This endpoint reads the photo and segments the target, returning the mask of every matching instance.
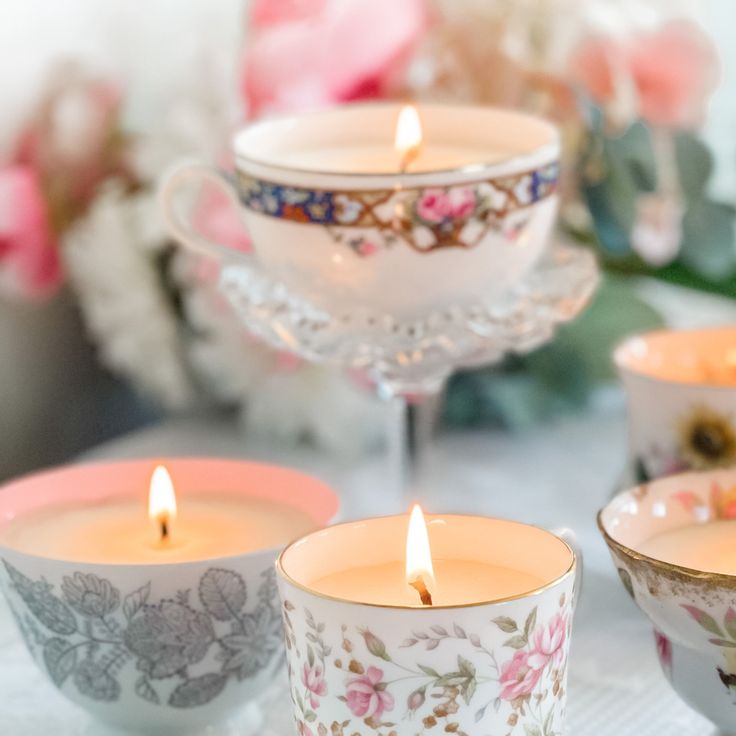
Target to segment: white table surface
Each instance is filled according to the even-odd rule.
[[[660,673],[649,625],[622,589],[595,526],[595,513],[608,497],[622,470],[625,447],[623,409],[617,396],[593,414],[564,420],[518,436],[495,432],[466,432],[444,436],[438,441],[427,508],[488,513],[552,527],[565,526],[574,528],[585,553],[585,582],[573,636],[569,687],[568,730],[569,736],[710,736],[714,729],[679,700]],[[391,507],[385,489],[383,459],[376,455],[363,460],[335,460],[307,448],[279,450],[251,445],[226,420],[181,419],[134,434],[96,449],[89,457],[159,456],[169,454],[244,457],[285,463],[323,477],[343,493],[343,516],[378,515]],[[43,677],[26,652],[4,611],[0,608],[0,736],[88,736],[99,733],[83,712],[68,703]],[[267,701],[266,720],[261,736],[293,736],[285,690],[277,686]]]

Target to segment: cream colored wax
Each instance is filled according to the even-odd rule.
[[[118,499],[95,504],[50,506],[44,509],[18,517],[0,530],[0,543],[18,551],[50,558],[96,563],[162,563],[188,561],[239,554],[260,549],[278,547],[315,528],[315,522],[304,512],[269,501],[241,496],[182,496],[179,500],[177,518],[171,522],[170,538],[162,544],[157,528],[148,518],[145,503],[134,499]]]
[[[388,143],[385,145],[371,145],[347,147],[336,147],[300,150],[280,155],[281,162],[291,167],[320,171],[355,173],[394,173],[400,170],[403,155]],[[512,154],[480,147],[425,144],[418,155],[411,163],[408,169],[412,173],[451,169],[496,162]]]
[[[544,585],[544,580],[532,574],[509,568],[475,561],[444,559],[433,559],[435,579],[434,585],[427,580],[433,605],[462,605],[497,600],[527,593]],[[318,578],[309,584],[310,588],[325,595],[366,603],[403,606],[421,605],[418,592],[407,584],[404,561],[387,563],[357,567]]]
[[[637,548],[644,554],[656,559],[701,571],[736,575],[736,521],[715,521],[709,523],[690,525],[683,528],[665,532],[655,536]]]

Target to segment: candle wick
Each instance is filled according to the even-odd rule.
[[[409,167],[419,155],[421,147],[420,145],[415,145],[406,149],[403,153],[400,163],[400,173],[405,173]]]
[[[431,606],[433,605],[431,593],[429,591],[422,577],[418,576],[408,584],[415,589],[419,594],[421,603],[426,606]]]
[[[164,516],[159,519],[160,521],[161,541],[165,541],[168,539],[169,535],[168,519]]]

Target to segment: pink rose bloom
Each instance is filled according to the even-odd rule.
[[[529,662],[529,653],[522,651],[517,651],[511,660],[505,663],[501,668],[500,678],[501,690],[500,697],[506,700],[511,701],[531,695],[542,674],[542,668],[532,667]]]
[[[38,175],[30,166],[18,164],[0,168],[0,286],[7,287],[11,293],[27,298],[38,299],[51,295],[61,284],[63,277],[56,241],[52,231],[46,206]]]
[[[319,696],[325,696],[327,693],[327,684],[324,678],[323,668],[321,664],[315,664],[311,667],[305,662],[302,673],[302,682],[310,693],[309,698],[311,707],[316,710],[319,706]]]
[[[122,93],[120,87],[112,81],[87,76],[74,62],[58,65],[49,81],[31,123],[21,137],[14,155],[15,160],[32,166],[36,170],[42,172],[49,189],[55,192],[55,207],[62,210],[65,220],[71,220],[87,207],[94,197],[99,184],[111,175],[128,176],[127,149],[118,130]]]
[[[558,613],[551,620],[547,625],[538,629],[534,636],[534,649],[529,658],[529,665],[540,670],[549,662],[556,667],[560,665],[564,655],[564,646],[566,639],[567,621],[566,617]]]
[[[374,243],[370,241],[363,240],[358,247],[358,252],[364,256],[368,256],[375,255],[379,250],[378,246]]]
[[[671,672],[672,668],[672,645],[670,641],[666,636],[655,630],[654,633],[657,652],[660,663],[663,669],[667,672]]]
[[[417,203],[416,208],[418,216],[426,222],[435,224],[441,222],[451,216],[453,207],[451,199],[447,193],[440,189],[425,189]]]
[[[456,187],[449,190],[449,197],[451,217],[455,219],[466,219],[471,216],[475,209],[476,205],[476,197],[472,188],[468,187]]]
[[[717,53],[711,41],[697,25],[685,20],[667,22],[652,32],[635,34],[624,40],[598,36],[587,38],[572,55],[570,67],[574,80],[587,90],[596,101],[613,107],[620,106],[623,98],[632,98],[624,103],[633,107],[632,113],[655,125],[684,128],[696,128],[702,121],[708,97],[717,84],[719,67]]]
[[[346,697],[348,706],[354,716],[362,718],[373,718],[380,719],[385,711],[391,711],[394,706],[394,697],[385,690],[385,685],[381,682],[383,677],[383,671],[379,668],[372,666],[367,669],[365,674],[359,677],[352,678],[347,681]]]
[[[251,118],[267,112],[298,110],[380,95],[389,86],[393,75],[402,70],[412,50],[426,27],[428,12],[425,0],[307,0],[257,0],[251,4],[250,17],[251,34],[245,48],[242,89]]]

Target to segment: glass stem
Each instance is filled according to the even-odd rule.
[[[415,394],[409,398],[403,395],[395,395],[390,398],[390,420],[388,448],[390,479],[393,495],[398,503],[397,511],[405,512],[410,503],[419,500],[426,495],[428,451],[430,447],[441,397],[441,389],[436,392]]]

